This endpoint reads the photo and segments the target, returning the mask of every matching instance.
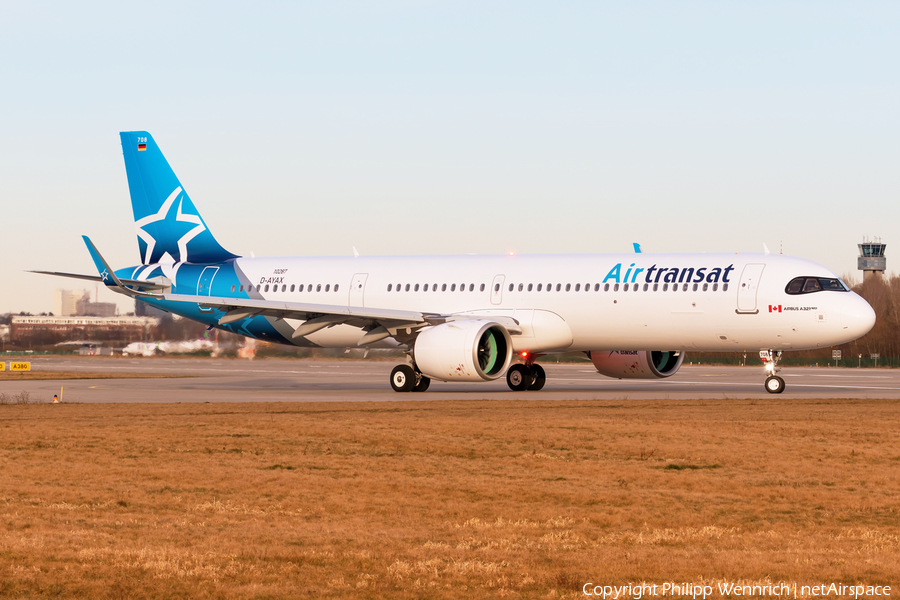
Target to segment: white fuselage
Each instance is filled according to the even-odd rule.
[[[771,254],[625,254],[617,255],[545,255],[322,258],[238,258],[236,267],[241,285],[253,285],[250,296],[267,300],[409,310],[440,314],[471,313],[516,319],[523,332],[512,337],[515,351],[664,350],[733,351],[769,349],[809,349],[846,343],[868,332],[875,320],[871,306],[852,291],[824,291],[795,295],[786,293],[787,283],[798,276],[838,278],[819,264],[801,259]],[[308,336],[309,342],[326,347],[356,346],[362,331],[349,325],[337,325]],[[288,339],[297,322],[287,321],[272,323]]]

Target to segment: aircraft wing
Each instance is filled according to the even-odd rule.
[[[514,318],[503,316],[483,316],[462,314],[450,315],[391,309],[277,301],[260,299],[246,299],[176,294],[162,294],[166,301],[196,303],[203,307],[216,308],[226,312],[219,320],[220,326],[259,315],[281,319],[293,319],[305,321],[292,333],[294,338],[306,336],[325,328],[344,323],[363,328],[366,332],[357,343],[360,347],[391,336],[403,342],[422,327],[460,320],[487,318],[503,325],[514,335],[523,333],[519,324]]]
[[[98,275],[75,274],[70,273],[33,270],[27,272],[78,279],[97,282],[103,282],[103,279]],[[172,286],[167,285],[138,280],[124,279],[120,279],[121,283],[128,286],[139,287],[149,291],[155,291],[167,289]]]
[[[182,302],[195,302],[205,307],[216,308],[226,311],[226,315],[219,322],[223,324],[245,317],[249,314],[304,320],[325,315],[344,317],[348,319],[401,321],[412,324],[427,323],[430,317],[439,319],[440,315],[412,311],[343,306],[339,305],[288,302],[259,299],[247,299],[176,294],[162,294],[163,300]],[[235,317],[239,314],[243,315],[237,318],[229,318],[229,316]]]
[[[422,327],[458,320],[485,318],[477,315],[453,314],[448,315],[415,311],[309,303],[288,302],[260,299],[219,297],[165,293],[142,292],[125,286],[165,288],[161,286],[141,281],[120,280],[88,237],[82,237],[100,274],[96,280],[102,281],[110,290],[133,297],[151,297],[172,302],[195,303],[203,307],[216,308],[226,313],[217,321],[220,326],[261,315],[267,317],[305,321],[294,329],[293,338],[303,337],[325,328],[345,323],[362,328],[365,332],[358,342],[360,347],[392,336],[403,344],[411,341]],[[505,326],[511,334],[521,334],[522,330],[518,322],[510,316],[491,316],[487,318]],[[61,274],[78,278],[88,277],[71,274]]]

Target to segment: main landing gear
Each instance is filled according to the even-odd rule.
[[[782,355],[782,351],[772,350],[767,351],[760,351],[760,358],[765,364],[765,368],[767,376],[765,382],[765,388],[767,392],[774,394],[779,394],[783,392],[785,388],[785,380],[775,374],[781,369],[776,366]]]
[[[428,389],[431,380],[416,369],[405,364],[396,366],[391,373],[391,385],[395,392],[423,392]]]
[[[537,391],[542,389],[546,382],[546,375],[544,369],[533,361],[538,357],[529,355],[524,355],[525,360],[525,364],[515,364],[510,367],[507,372],[507,383],[510,389],[514,391]]]

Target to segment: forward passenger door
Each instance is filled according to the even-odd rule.
[[[754,314],[758,313],[757,306],[757,294],[759,283],[765,264],[757,264],[747,264],[742,273],[738,289],[737,312],[743,314]]]

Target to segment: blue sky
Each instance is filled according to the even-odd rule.
[[[865,234],[883,237],[891,270],[900,201],[900,2],[452,2],[91,3],[33,2],[0,5],[0,253],[0,311],[52,311],[52,290],[72,283],[22,272],[26,268],[92,273],[94,269],[79,236],[87,233],[116,268],[139,262],[118,131],[151,131],[219,242],[234,253],[264,255],[349,255],[354,245],[364,254],[567,253],[628,251],[636,240],[649,252],[760,251],[763,245],[820,262],[840,274],[856,272],[856,245]]]

